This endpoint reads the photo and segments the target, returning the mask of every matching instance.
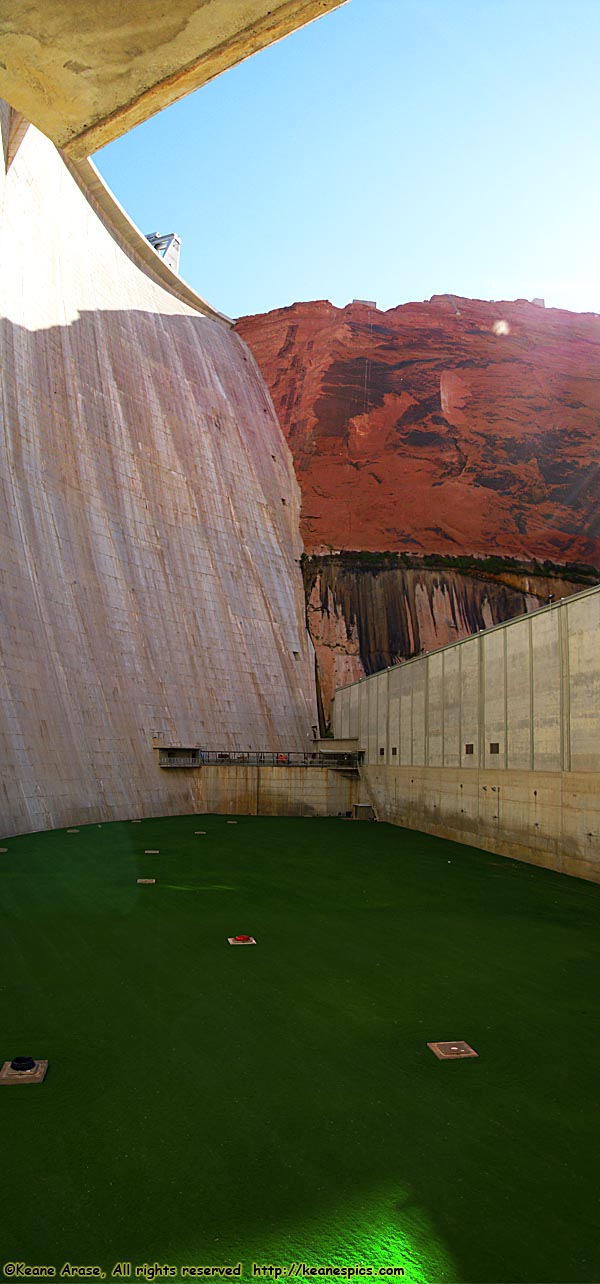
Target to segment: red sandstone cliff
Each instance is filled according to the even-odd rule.
[[[307,552],[346,549],[511,555],[526,560],[536,557],[561,562],[600,563],[600,514],[598,508],[600,441],[600,318],[540,307],[523,301],[491,303],[437,295],[430,302],[405,304],[385,313],[358,303],[339,310],[327,302],[304,303],[238,321],[237,330],[252,350],[267,381],[293,456],[302,493],[302,531]]]
[[[314,555],[305,565],[307,616],[316,651],[324,721],[337,686],[543,604],[550,593],[561,597],[582,588],[582,581],[532,576],[530,567],[505,568],[501,576],[481,574],[477,567],[434,570],[419,564],[418,554],[467,555],[600,565],[600,515],[597,502],[600,467],[600,319],[516,302],[488,303],[440,295],[428,303],[404,305],[384,313],[361,303],[338,310],[327,302],[306,303],[238,321],[237,330],[251,348],[266,379],[293,455],[302,494],[302,530],[306,551]],[[356,558],[346,550],[407,551],[417,555],[411,567]]]

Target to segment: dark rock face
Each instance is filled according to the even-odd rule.
[[[404,305],[384,313],[361,303],[338,310],[327,302],[306,303],[238,321],[237,330],[251,348],[267,382],[293,456],[302,496],[301,530],[309,560],[305,568],[308,621],[316,652],[325,719],[336,687],[544,604],[550,593],[562,597],[585,586],[567,565],[600,566],[600,318],[544,309],[524,301],[493,303],[438,295],[428,303]],[[511,574],[481,577],[476,570],[434,571],[417,567],[420,556],[431,555],[515,558]],[[360,564],[350,550],[416,554],[417,569]],[[552,580],[530,573],[533,559],[552,561],[560,578]]]
[[[304,573],[309,628],[316,651],[318,676],[324,724],[329,720],[335,689],[426,651],[430,651],[546,604],[551,593],[557,599],[582,589],[582,584],[559,578],[509,573],[503,578],[446,570],[414,569],[380,565],[362,565],[350,555],[339,557],[314,556],[305,560]]]
[[[447,643],[452,635],[465,636],[527,611],[532,595],[500,583],[492,583],[452,573],[404,570],[360,571],[338,567],[324,560],[320,571],[321,593],[325,601],[330,591],[344,618],[356,627],[361,660],[366,674],[372,674],[397,662]]]

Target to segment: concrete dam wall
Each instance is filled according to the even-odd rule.
[[[299,496],[290,455],[261,375],[243,341],[154,257],[107,192],[99,200],[50,143],[32,127],[23,132],[9,107],[1,108],[4,165],[0,164],[0,219],[4,263],[0,281],[2,431],[0,445],[1,526],[0,557],[0,827],[3,834],[133,815],[192,811],[200,797],[197,772],[160,771],[153,744],[229,749],[307,749],[315,721],[314,656],[306,631],[300,565]]]
[[[425,656],[394,667],[335,693],[334,728],[337,739],[356,739],[365,756],[364,779],[379,818],[600,882],[600,586]]]

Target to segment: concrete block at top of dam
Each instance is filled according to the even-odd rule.
[[[299,497],[290,456],[262,378],[245,344],[223,323],[182,300],[177,277],[163,284],[143,258],[147,246],[108,194],[101,205],[47,139],[30,126],[9,165],[0,165],[1,236],[5,250],[0,288],[3,425],[0,459],[0,573],[2,625],[0,636],[0,830],[7,833],[141,814],[191,810],[193,773],[161,772],[153,744],[201,745],[226,749],[307,749],[315,717],[313,653],[306,632],[298,527]],[[11,110],[4,104],[0,113],[5,161],[11,129]]]

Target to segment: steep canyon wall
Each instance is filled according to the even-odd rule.
[[[5,833],[141,814],[190,811],[199,799],[198,775],[191,771],[160,771],[153,743],[233,748],[307,749],[315,717],[313,652],[306,631],[298,530],[299,496],[290,456],[259,369],[241,339],[225,324],[178,298],[177,277],[169,290],[144,262],[146,243],[121,225],[107,195],[102,210],[49,141],[30,127],[10,153],[12,112],[1,107],[4,165],[0,165],[0,220],[4,257],[0,282],[2,434],[1,441],[0,827]]]
[[[492,303],[440,295],[425,303],[411,303],[383,312],[360,303],[339,310],[327,302],[305,303],[238,321],[236,328],[252,349],[265,376],[293,454],[302,493],[302,530],[306,552],[357,549],[510,556],[528,561],[533,557],[564,563],[600,563],[600,517],[597,506],[600,436],[599,317],[541,308],[525,301]]]
[[[333,697],[338,688],[423,653],[428,652],[543,606],[551,593],[558,600],[580,590],[581,585],[562,578],[511,574],[507,583],[500,578],[448,570],[389,566],[383,558],[379,566],[370,558],[365,565],[357,556],[304,558],[304,575],[309,629],[316,650],[322,723],[329,725]]]
[[[292,452],[302,493],[302,531],[309,562],[305,568],[309,623],[317,652],[325,716],[336,685],[542,605],[550,595],[565,596],[598,579],[593,571],[600,563],[600,523],[597,500],[600,471],[600,318],[541,308],[525,301],[496,303],[445,296],[384,311],[360,302],[339,310],[326,301],[306,303],[239,320],[236,327],[252,349],[265,376]],[[507,573],[483,576],[476,570],[419,570],[418,561],[430,557],[504,560]],[[355,550],[381,555],[390,551],[411,555],[414,569],[393,568],[352,559]],[[531,573],[534,560],[554,564],[548,575]],[[581,562],[592,568],[586,576],[576,569]]]

